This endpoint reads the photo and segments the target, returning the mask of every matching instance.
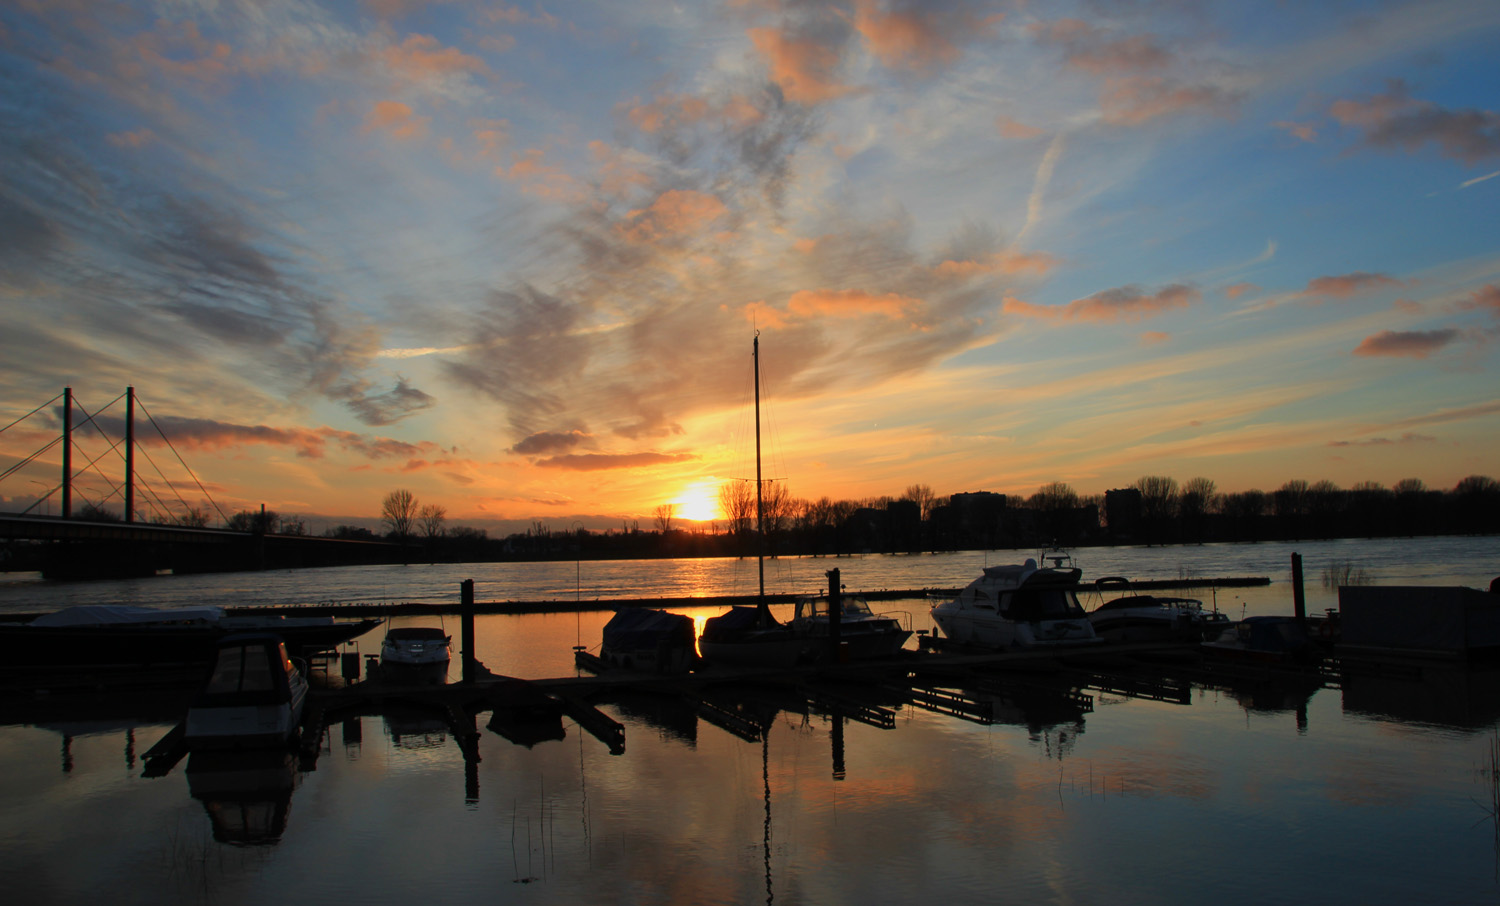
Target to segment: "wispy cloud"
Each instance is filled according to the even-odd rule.
[[[623,469],[636,469],[692,461],[700,458],[694,454],[678,453],[639,452],[622,454],[569,454],[542,459],[537,462],[539,467],[584,472]]]
[[[1459,335],[1458,331],[1451,329],[1438,329],[1427,331],[1397,331],[1385,330],[1364,339],[1352,353],[1357,356],[1376,357],[1406,357],[1422,359],[1455,341]]]
[[[1004,299],[1003,310],[1007,313],[1028,317],[1066,321],[1097,322],[1134,321],[1150,318],[1171,310],[1187,308],[1201,301],[1201,293],[1195,288],[1179,284],[1172,284],[1152,293],[1135,286],[1128,286],[1108,290],[1071,302],[1064,306],[1049,306],[1035,305],[1011,298]]]

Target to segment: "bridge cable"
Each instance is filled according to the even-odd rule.
[[[138,395],[135,401],[145,415],[147,419],[157,431],[179,462],[193,479],[195,483],[204,496],[213,506],[225,523],[229,523],[229,518],[208,492],[191,468],[185,461],[155,419],[146,408]]]
[[[59,393],[33,410],[0,429],[1,433],[30,417],[36,414],[58,400],[63,394]]]

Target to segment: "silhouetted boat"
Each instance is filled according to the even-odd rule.
[[[284,641],[289,653],[302,657],[332,649],[372,629],[380,620],[338,621],[329,616],[289,617],[274,614],[226,616],[220,607],[166,609],[117,605],[86,605],[42,615],[27,623],[0,623],[0,669],[163,667],[212,664],[220,640],[230,634],[245,632],[273,632]]]
[[[285,744],[298,729],[309,686],[307,680],[288,654],[280,637],[267,633],[248,633],[228,636],[219,641],[217,660],[205,689],[190,705],[185,722],[184,740],[190,750],[258,747]]]
[[[1128,593],[1106,601],[1087,615],[1096,634],[1106,639],[1122,641],[1168,640],[1199,641],[1216,637],[1231,624],[1229,618],[1216,610],[1206,610],[1201,599]],[[1128,592],[1129,584],[1124,578],[1110,577],[1096,580],[1096,588],[1105,595],[1114,587]]]
[[[655,673],[678,674],[690,671],[697,661],[693,621],[691,617],[659,610],[632,607],[619,609],[603,627],[600,658],[610,666]]]
[[[1101,641],[1077,600],[1076,591],[1082,571],[1076,567],[1039,567],[1034,559],[1027,559],[1024,564],[985,567],[982,574],[953,598],[939,598],[930,613],[945,637],[957,644],[988,649],[1055,647],[1095,644]]]
[[[1217,637],[1201,642],[1200,649],[1206,657],[1266,665],[1309,665],[1318,663],[1323,653],[1294,616],[1267,615],[1249,617],[1224,629]]]
[[[845,656],[853,661],[895,657],[913,633],[896,615],[874,613],[865,598],[855,595],[840,595],[839,638]],[[828,608],[829,597],[820,595],[798,599],[791,626],[792,631],[808,639],[815,655],[824,657],[831,632],[832,618]]]
[[[810,659],[810,643],[806,635],[797,633],[774,618],[765,599],[764,574],[764,508],[760,440],[760,379],[757,332],[752,348],[756,443],[756,526],[758,581],[758,602],[755,608],[734,606],[726,613],[707,619],[699,641],[699,650],[704,660],[713,663],[741,666],[786,667]]]

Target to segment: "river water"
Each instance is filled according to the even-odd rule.
[[[12,903],[349,901],[380,906],[435,900],[458,903],[1204,903],[1478,903],[1500,899],[1500,676],[1492,670],[1428,666],[1379,675],[1352,671],[1325,682],[1193,684],[1187,703],[1137,699],[1052,675],[1022,675],[985,689],[994,717],[979,723],[905,704],[872,687],[843,690],[895,712],[893,728],[783,706],[774,690],[743,694],[771,726],[761,742],[736,737],[670,696],[624,700],[601,706],[626,726],[626,751],[618,755],[566,717],[561,737],[521,744],[483,728],[476,761],[467,762],[444,724],[420,713],[355,714],[329,728],[316,765],[181,763],[163,778],[145,778],[141,755],[177,721],[182,703],[169,695],[32,697],[8,692],[0,705],[0,889]],[[754,561],[719,560],[382,567],[50,584],[22,575],[0,580],[0,612],[29,612],[105,600],[158,605],[456,600],[459,580],[473,578],[481,601],[711,595],[754,591]],[[1291,612],[1290,553],[1303,554],[1309,610],[1336,605],[1322,572],[1361,574],[1369,584],[1488,584],[1500,571],[1500,538],[1436,539],[1075,550],[1086,577],[1269,576],[1270,586],[1200,591],[1230,615]],[[766,566],[769,591],[817,591],[836,566],[848,591],[963,586],[984,564],[1014,561],[1027,551],[777,561]],[[531,678],[572,675],[572,645],[595,647],[606,612],[481,616],[478,654],[493,671]],[[909,611],[917,628],[930,627],[922,600],[876,604]]]

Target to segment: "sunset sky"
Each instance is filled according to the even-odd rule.
[[[1413,476],[1442,489],[1473,473],[1500,476],[1500,2],[1084,2],[423,2],[10,0],[0,8],[0,423],[10,423],[70,386],[92,412],[132,386],[222,510],[258,507],[336,522],[378,516],[381,496],[397,486],[447,508],[451,525],[615,528],[668,502],[690,517],[724,479],[745,476],[752,337],[760,330],[771,466],[797,497],[898,495],[910,484],[1028,495],[1051,480],[1094,494],[1150,474],[1213,478],[1221,491],[1272,490],[1289,479],[1392,483]],[[57,450],[0,483],[0,509],[21,509],[57,478]],[[37,450],[58,427],[54,406],[0,435],[0,467]],[[146,447],[170,476],[171,452]]]

